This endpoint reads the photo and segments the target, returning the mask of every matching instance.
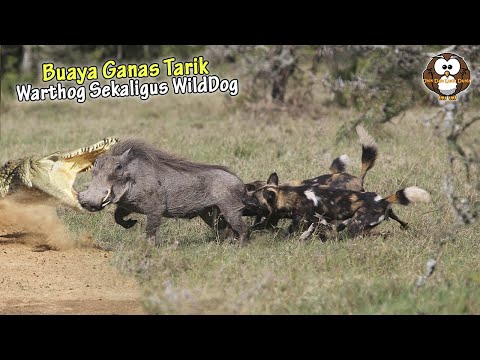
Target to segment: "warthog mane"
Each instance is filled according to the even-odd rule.
[[[208,169],[217,169],[222,170],[234,175],[236,175],[225,166],[200,163],[193,162],[178,156],[156,148],[153,146],[139,139],[126,139],[119,142],[112,147],[110,154],[114,156],[122,155],[124,152],[130,149],[130,155],[133,158],[140,158],[151,164],[153,166],[157,167],[168,166],[176,170],[193,172]]]

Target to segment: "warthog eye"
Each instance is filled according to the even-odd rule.
[[[117,164],[115,168],[115,171],[118,171],[122,169],[122,166],[119,164]]]

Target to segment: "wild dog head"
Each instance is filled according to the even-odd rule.
[[[278,176],[276,173],[272,173],[269,177],[266,183],[262,181],[256,181],[246,185],[247,194],[242,201],[244,204],[247,211],[260,215],[269,216],[275,211],[275,205],[278,192]]]
[[[248,196],[252,195],[255,191],[267,185],[267,182],[261,180],[257,180],[250,183],[245,184],[245,189]]]

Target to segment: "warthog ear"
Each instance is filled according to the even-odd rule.
[[[278,186],[279,181],[278,176],[276,173],[277,172],[275,172],[271,174],[268,179],[267,182],[268,185],[273,185]]]
[[[274,191],[268,190],[264,190],[264,194],[263,192],[264,197],[269,205],[273,206],[275,202],[276,197],[276,193]]]
[[[131,152],[131,148],[127,150],[120,156],[120,161],[122,164],[126,164],[129,161],[132,154]]]

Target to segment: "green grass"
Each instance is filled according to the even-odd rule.
[[[376,165],[366,176],[366,189],[387,195],[403,187],[418,185],[431,193],[433,202],[409,207],[395,206],[395,212],[411,226],[404,232],[395,221],[384,222],[378,227],[377,235],[356,239],[346,239],[344,234],[330,234],[330,240],[324,243],[318,240],[299,242],[298,236],[287,239],[285,233],[288,222],[282,221],[282,230],[275,234],[263,231],[251,233],[251,244],[245,247],[222,241],[199,219],[187,220],[166,219],[158,232],[164,242],[161,248],[152,247],[143,237],[145,222],[141,215],[134,216],[141,221],[133,229],[125,230],[113,222],[113,208],[94,214],[83,214],[63,208],[58,212],[72,232],[91,235],[101,246],[114,252],[113,263],[120,271],[137,279],[144,294],[143,303],[149,313],[308,314],[415,314],[480,313],[480,266],[479,223],[463,228],[442,249],[436,270],[423,287],[415,291],[414,285],[419,275],[423,275],[426,261],[438,252],[438,242],[455,221],[443,189],[444,174],[447,170],[447,148],[443,137],[422,126],[422,117],[435,113],[437,109],[417,108],[410,111],[402,118],[380,127],[368,129],[378,142],[380,155]],[[227,165],[246,182],[257,179],[265,179],[275,170],[282,180],[303,179],[327,173],[332,158],[347,153],[352,161],[347,171],[359,174],[361,148],[355,134],[335,145],[335,134],[342,124],[358,115],[349,110],[318,106],[314,116],[288,113],[269,106],[259,106],[248,112],[233,106],[235,101],[220,95],[167,96],[143,102],[137,99],[89,100],[83,105],[65,102],[38,104],[8,103],[1,115],[1,136],[0,161],[33,154],[46,154],[59,150],[69,150],[93,143],[107,136],[127,137],[135,135],[192,160]],[[478,191],[468,185],[462,168],[458,166],[457,191],[473,200],[478,199]],[[76,188],[81,191],[89,180],[91,174],[83,174],[77,178]],[[470,132],[479,133],[477,123]]]

